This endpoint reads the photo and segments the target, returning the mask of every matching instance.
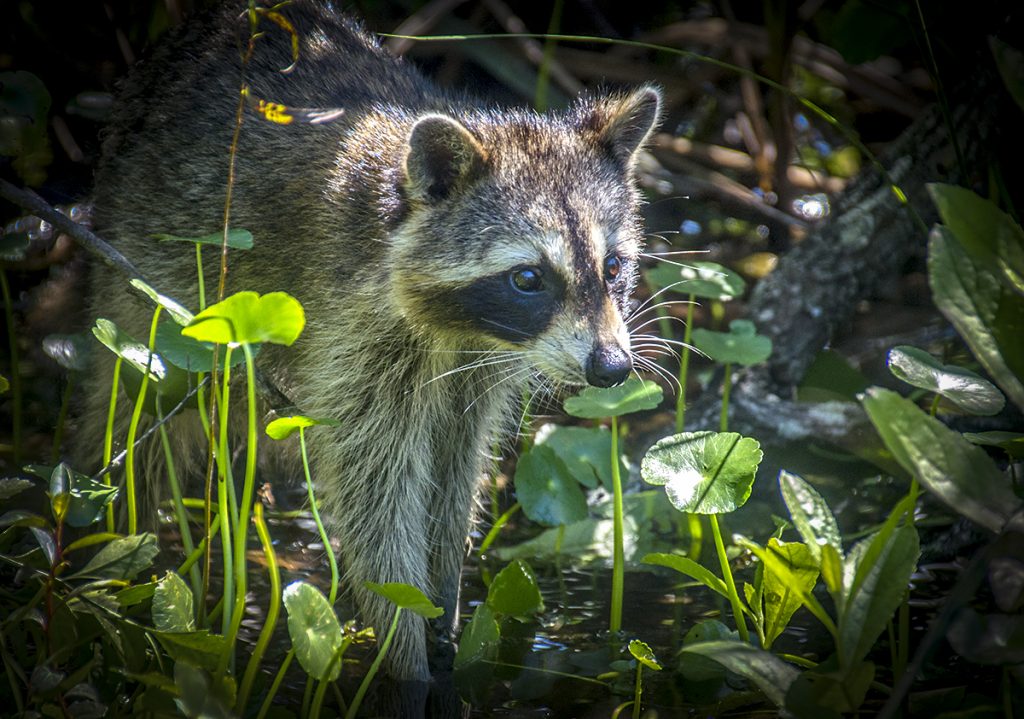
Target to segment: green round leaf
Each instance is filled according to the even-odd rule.
[[[262,296],[249,291],[237,293],[199,313],[183,331],[185,335],[203,341],[225,344],[235,344],[268,342],[273,344],[290,345],[297,339],[305,324],[305,318],[302,306],[295,298],[283,292],[272,292]]]
[[[340,662],[332,661],[335,654],[341,647],[343,639],[340,625],[332,607],[322,593],[310,584],[298,581],[291,584],[284,590],[283,600],[288,616],[288,629],[296,657],[305,671],[316,680],[334,680],[340,672]]]
[[[631,655],[639,662],[651,669],[659,671],[662,669],[649,645],[642,641],[634,639],[630,641],[628,648]]]
[[[897,346],[890,350],[887,360],[889,369],[894,376],[915,387],[939,394],[967,412],[977,415],[995,415],[1003,409],[1006,402],[1002,392],[989,382],[971,371],[954,365],[944,365],[927,352],[911,346]]]
[[[743,505],[749,496],[762,454],[758,441],[731,432],[721,433],[703,431],[677,434],[660,440],[646,454],[641,463],[641,475],[646,482],[656,485],[664,485],[670,502],[680,511],[702,514],[714,514],[730,512]]]
[[[182,328],[175,323],[161,321],[158,325],[155,346],[158,354],[169,363],[188,372],[194,373],[212,371],[213,363],[213,343],[202,342],[182,334]],[[236,353],[231,355],[231,366],[235,367],[245,362],[244,353]],[[226,347],[220,344],[218,355],[218,366],[223,368],[226,354]],[[255,357],[258,353],[261,345],[256,345],[251,348]]]
[[[312,418],[300,415],[286,417],[282,417],[274,420],[268,424],[265,431],[268,436],[276,440],[282,440],[289,437],[298,430],[318,425],[337,427],[341,426],[341,422],[331,418]]]
[[[655,383],[631,376],[624,384],[609,388],[588,387],[577,395],[566,399],[564,404],[565,412],[575,417],[595,419],[622,415],[655,408],[662,402],[662,388]]]
[[[716,362],[727,364],[753,365],[764,361],[771,355],[772,345],[770,338],[756,334],[755,325],[748,320],[737,319],[730,322],[730,331],[726,333],[699,328],[693,330],[692,339],[695,346]]]
[[[504,615],[524,619],[544,610],[544,603],[534,575],[530,566],[521,560],[514,560],[495,576],[488,591],[487,603],[496,614]]]
[[[184,326],[190,323],[193,318],[193,314],[176,301],[166,296],[159,293],[153,288],[141,280],[136,278],[130,280],[130,284],[148,297],[156,304],[164,308],[177,324]]]
[[[647,277],[656,288],[669,288],[668,291],[684,295],[723,301],[728,301],[743,294],[745,290],[745,282],[740,275],[718,263],[701,261],[675,264],[668,262],[662,262],[647,272]]]
[[[611,434],[606,428],[546,425],[538,433],[535,440],[538,445],[551,447],[565,465],[572,477],[581,484],[589,488],[596,488],[599,480],[606,488],[611,488]]]
[[[475,609],[472,617],[463,630],[459,638],[458,647],[453,666],[457,670],[474,663],[489,660],[496,658],[500,639],[500,628],[491,609],[485,604],[481,604]]]
[[[587,517],[586,500],[577,482],[570,474],[565,464],[549,445],[537,445],[518,459],[515,475],[515,485],[518,498],[526,515],[531,519],[547,526],[567,525]]]
[[[402,609],[406,609],[426,618],[434,618],[440,616],[444,613],[442,608],[435,606],[421,590],[413,586],[402,583],[386,583],[380,584],[372,582],[363,582],[366,588],[383,597]]]

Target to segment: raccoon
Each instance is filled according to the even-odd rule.
[[[254,249],[230,254],[227,290],[288,291],[304,305],[308,325],[293,348],[265,347],[257,360],[262,372],[307,415],[341,420],[341,429],[309,432],[308,443],[319,500],[340,543],[345,582],[366,624],[387,628],[392,618],[390,606],[362,588],[364,580],[404,582],[419,587],[444,609],[443,625],[430,629],[420,617],[405,611],[385,664],[393,679],[429,682],[428,650],[450,641],[457,617],[459,581],[477,490],[494,438],[515,427],[524,392],[568,387],[616,385],[633,370],[625,319],[643,238],[634,160],[659,117],[660,93],[653,86],[585,98],[563,113],[541,114],[525,109],[499,109],[437,87],[410,64],[390,55],[357,22],[321,3],[296,0],[279,10],[294,26],[300,49],[292,70],[291,36],[268,22],[243,73],[253,96],[295,107],[341,108],[332,122],[277,125],[248,113],[238,139],[231,222],[253,233]],[[106,136],[93,199],[96,228],[165,292],[197,310],[197,274],[191,247],[147,239],[155,233],[195,236],[217,231],[224,211],[229,155],[243,69],[239,48],[248,36],[248,18],[235,6],[211,20],[186,25],[125,80]],[[95,267],[91,281],[92,309],[133,333],[145,333],[152,308],[103,268]],[[204,447],[195,417],[180,415],[172,421],[183,452]],[[106,378],[91,388],[89,413],[104,418],[110,390]],[[206,287],[215,287],[220,254],[207,251]],[[98,439],[87,436],[79,443],[94,454]]]

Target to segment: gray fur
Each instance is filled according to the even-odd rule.
[[[418,586],[443,605],[449,632],[456,621],[459,575],[479,479],[493,439],[512,427],[524,386],[540,383],[583,385],[587,358],[599,347],[629,345],[622,319],[635,276],[641,237],[631,159],[656,120],[659,97],[653,89],[583,101],[561,115],[539,115],[527,110],[496,110],[439,90],[409,65],[391,57],[354,23],[313,2],[295,2],[282,9],[301,36],[301,57],[292,73],[278,72],[291,63],[288,36],[267,22],[246,76],[256,97],[297,107],[345,108],[341,119],[321,125],[274,125],[247,113],[238,150],[232,225],[253,231],[255,249],[230,254],[227,290],[289,291],[306,307],[307,328],[292,349],[264,348],[258,364],[306,415],[341,419],[340,430],[319,428],[308,433],[317,490],[341,547],[346,582],[367,623],[383,630],[391,620],[388,605],[361,589],[363,580],[400,581]],[[197,310],[192,247],[147,240],[156,231],[191,236],[217,231],[222,219],[230,142],[241,74],[239,54],[248,23],[232,9],[217,19],[188,25],[127,79],[106,140],[95,192],[96,227],[166,293]],[[462,291],[478,278],[512,270],[507,257],[543,258],[560,286],[552,319],[537,335],[502,341],[471,322],[456,320],[440,299]],[[95,267],[92,283],[93,313],[110,318],[134,335],[144,337],[151,308],[105,268]],[[423,620],[406,611],[387,662],[393,678],[424,681],[429,678],[427,635]],[[624,262],[623,281],[606,286],[596,242],[613,235]],[[182,456],[204,454],[194,415],[175,420]],[[109,389],[105,367],[90,394],[91,427],[103,427]],[[216,287],[218,257],[207,249],[207,292]],[[94,464],[99,441],[88,433],[79,444]],[[453,371],[483,357],[499,363]],[[263,455],[280,449],[265,442]]]

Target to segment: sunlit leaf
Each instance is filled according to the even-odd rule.
[[[0,480],[0,501],[4,501],[13,497],[35,484],[30,480],[22,478],[5,478]]]
[[[641,561],[646,564],[668,567],[701,583],[727,599],[729,595],[725,582],[702,565],[688,558],[679,555],[664,553],[652,553],[644,556]]]
[[[680,511],[702,514],[713,514],[731,512],[744,504],[749,496],[756,472],[763,455],[758,442],[735,433],[719,433],[703,431],[682,433],[663,438],[650,449],[642,460],[641,475],[648,484],[664,485],[670,502]]]
[[[132,286],[147,296],[151,301],[160,306],[172,317],[177,324],[184,326],[190,323],[193,318],[193,314],[173,299],[159,293],[149,285],[138,278],[134,278],[129,281]]]
[[[642,641],[634,639],[629,642],[628,649],[630,653],[636,660],[652,670],[660,671],[662,669],[649,645]]]
[[[525,513],[530,519],[548,526],[566,525],[584,519],[587,515],[587,504],[579,484],[570,474],[564,463],[549,445],[537,445],[520,457],[516,465],[515,482],[517,497]]]
[[[717,263],[702,261],[687,261],[677,262],[674,260],[662,262],[647,271],[647,277],[657,289],[670,287],[669,291],[679,294],[722,301],[728,301],[743,294],[745,290],[745,282],[740,275]]]
[[[181,577],[173,571],[168,571],[158,584],[153,595],[152,608],[153,623],[157,630],[168,632],[189,632],[195,630],[195,624],[192,593]]]
[[[191,373],[212,371],[214,352],[212,343],[202,342],[182,334],[182,328],[175,323],[161,321],[158,325],[155,345],[158,355],[174,366]],[[245,362],[244,353],[236,352],[231,357],[232,368]],[[220,344],[218,355],[218,366],[223,369],[226,355],[226,347]],[[259,352],[261,345],[252,346],[254,356]]]
[[[195,237],[185,237],[160,233],[151,235],[152,238],[161,241],[168,241],[194,243],[221,247],[224,239],[223,232],[218,232]],[[231,228],[228,232],[227,243],[228,248],[248,250],[253,248],[253,236],[248,230]]]
[[[923,411],[912,402],[889,390],[872,388],[863,400],[863,404],[874,426],[898,462],[924,486],[936,495],[952,509],[993,532],[1000,532],[1007,520],[1022,506],[1022,500],[1013,493],[1009,482],[982,449],[966,441],[963,437]]]
[[[510,563],[495,576],[488,591],[487,602],[495,614],[509,616],[522,619],[528,618],[544,610],[544,603],[532,569],[523,560],[515,560]]]
[[[806,544],[816,563],[821,562],[821,546],[830,545],[842,556],[841,534],[835,519],[826,502],[814,488],[800,477],[782,470],[778,478],[780,489],[794,525]]]
[[[973,372],[957,366],[943,364],[927,352],[911,346],[898,346],[889,351],[887,361],[889,369],[896,377],[915,387],[939,394],[969,413],[977,415],[994,415],[1001,411],[1006,402],[1003,394],[992,384]]]
[[[444,613],[442,608],[435,606],[421,590],[408,584],[400,583],[386,583],[380,584],[372,582],[363,582],[366,588],[383,597],[398,607],[411,611],[425,618],[434,618],[440,616]]]
[[[661,403],[663,393],[661,387],[653,382],[631,376],[626,382],[619,386],[608,388],[588,387],[577,395],[566,399],[564,403],[565,412],[575,417],[596,419],[622,415],[655,408]]]
[[[717,332],[701,328],[695,329],[692,334],[692,340],[695,346],[714,361],[725,364],[753,365],[764,361],[771,355],[772,343],[768,337],[757,334],[754,324],[748,320],[737,319],[730,322],[730,332]]]
[[[286,439],[299,430],[314,426],[321,425],[333,427],[340,427],[342,422],[331,418],[313,418],[300,415],[278,418],[269,423],[266,428],[266,434],[273,439],[278,440]]]
[[[793,614],[803,604],[803,598],[813,590],[818,578],[818,562],[806,544],[793,542],[787,543],[781,542],[773,537],[768,540],[767,551],[784,563],[789,571],[785,577],[773,572],[771,567],[766,566],[763,588],[765,648],[770,648],[772,644],[782,633],[788,624]]]
[[[751,681],[776,706],[783,706],[786,692],[800,673],[793,667],[769,652],[738,641],[711,641],[684,646],[682,652],[696,654],[715,660],[731,671]]]
[[[54,476],[59,475],[67,493],[67,504],[64,510],[63,521],[73,527],[87,527],[100,519],[105,513],[105,508],[116,498],[118,491],[117,486],[109,486],[73,470],[62,462],[53,470]],[[51,489],[54,484],[51,479]]]
[[[332,661],[342,644],[343,639],[340,625],[332,607],[320,591],[308,583],[298,581],[289,585],[284,591],[283,600],[288,616],[288,629],[295,655],[303,669],[311,676],[318,680],[334,680],[340,672],[340,662]]]
[[[140,572],[150,566],[158,551],[156,537],[151,532],[129,536],[110,542],[79,571],[73,577],[85,577],[119,579],[132,579]]]
[[[83,332],[69,335],[63,334],[51,334],[44,338],[42,345],[44,353],[65,369],[73,371],[83,371],[87,369],[89,352],[92,346],[87,334]]]
[[[297,339],[305,324],[305,316],[302,306],[294,297],[283,292],[272,292],[262,296],[254,292],[246,291],[234,294],[200,312],[182,332],[186,335],[202,341],[227,344],[256,343],[266,342],[290,346]]]

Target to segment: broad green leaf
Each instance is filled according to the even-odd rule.
[[[182,578],[173,571],[168,571],[158,584],[154,592],[152,604],[152,614],[154,626],[158,630],[166,632],[190,632],[195,630],[195,624],[192,593]]]
[[[223,636],[212,633],[205,629],[186,632],[168,632],[154,631],[150,632],[159,642],[166,652],[177,662],[185,662],[211,671],[215,670],[224,651],[225,641]]]
[[[767,547],[767,551],[784,563],[789,571],[786,577],[780,576],[766,565],[763,588],[765,648],[769,648],[787,626],[793,614],[803,604],[803,597],[810,594],[816,584],[818,576],[818,561],[807,545],[800,543],[786,543],[770,538]]]
[[[308,583],[297,580],[284,589],[283,600],[288,616],[288,629],[295,655],[303,669],[315,679],[333,681],[340,672],[340,663],[331,660],[342,645],[343,638],[340,625],[332,607],[320,591]]]
[[[181,326],[186,326],[191,322],[194,316],[192,313],[173,299],[159,293],[149,285],[138,278],[134,278],[129,281],[132,286],[144,294],[155,304],[161,306],[171,317],[175,322]]]
[[[458,647],[453,667],[457,670],[471,664],[496,658],[500,639],[500,628],[490,607],[485,603],[477,606],[470,621],[466,624],[459,639]]]
[[[692,340],[695,346],[716,362],[727,364],[753,365],[764,361],[771,355],[772,343],[768,337],[757,334],[754,324],[748,320],[737,319],[730,322],[730,332],[717,332],[701,328],[695,329],[692,334]]]
[[[10,510],[0,516],[0,528],[17,527],[33,527],[44,528],[50,526],[45,518],[37,514],[24,510]]]
[[[677,660],[679,673],[687,680],[693,682],[699,682],[720,681],[724,680],[726,671],[723,665],[705,656],[694,653],[680,653]],[[721,641],[738,642],[738,634],[723,623],[717,620],[710,619],[697,622],[683,637],[683,647],[714,641]]]
[[[570,474],[564,463],[549,445],[537,445],[520,457],[516,465],[515,478],[516,494],[525,514],[534,521],[549,526],[567,525],[587,517],[587,504],[579,484]]]
[[[660,386],[653,382],[644,380],[631,376],[624,384],[609,388],[588,387],[577,395],[566,399],[564,403],[565,410],[569,415],[582,418],[598,419],[626,414],[655,408],[661,403],[663,394]]]
[[[159,241],[169,241],[195,243],[221,247],[224,239],[223,231],[195,237],[185,237],[162,233],[154,234],[150,237]],[[230,248],[248,250],[254,246],[252,233],[244,229],[228,229],[227,246]]]
[[[402,583],[386,583],[380,584],[366,581],[363,585],[371,591],[383,597],[398,607],[411,611],[425,618],[434,618],[440,616],[444,613],[442,608],[435,606],[421,590],[413,586]]]
[[[804,672],[794,681],[786,695],[785,708],[795,717],[812,717],[816,719],[837,719],[857,712],[864,700],[874,678],[875,668],[871,662],[859,662],[840,671],[835,660],[832,656],[814,669]]]
[[[226,344],[259,343],[267,342],[275,344],[292,345],[305,326],[305,316],[301,304],[293,297],[283,292],[272,292],[262,296],[254,292],[245,291],[234,294],[200,312],[183,331],[184,335],[203,341]]]
[[[589,488],[596,488],[598,480],[607,488],[611,488],[611,433],[604,428],[548,425],[538,432],[536,444],[550,447],[564,463],[569,472],[576,481]],[[548,432],[542,431],[551,428]]]
[[[13,497],[35,484],[30,480],[22,478],[5,478],[0,480],[0,501],[5,501]]]
[[[131,607],[149,599],[155,594],[155,590],[158,582],[147,582],[134,584],[116,593],[116,599],[123,608]]]
[[[148,367],[150,381],[156,383],[166,377],[167,371],[162,359],[155,352],[151,358],[147,346],[121,330],[110,320],[99,318],[92,329],[94,336],[109,349],[135,369],[141,374],[146,372]]]
[[[174,701],[180,712],[191,719],[231,719],[234,715],[231,709],[235,702],[236,690],[234,680],[231,676],[223,676],[219,681],[187,660],[183,659],[175,662],[174,675],[176,693]],[[201,665],[211,673],[215,670],[210,667]]]
[[[120,378],[128,392],[133,396],[137,396],[148,362],[149,380],[145,409],[151,415],[156,416],[156,405],[154,397],[158,393],[161,397],[161,404],[165,411],[178,404],[186,395],[190,389],[190,375],[180,368],[165,362],[158,352],[153,353],[151,361],[148,347],[122,331],[110,321],[102,318],[97,320],[92,331],[99,341],[124,360],[127,366],[123,367]],[[190,406],[196,406],[193,398]]]
[[[1000,280],[995,270],[986,268],[965,251],[949,229],[941,226],[932,230],[929,243],[929,281],[935,304],[965,340],[978,360],[1000,387],[1018,407],[1024,408],[1024,342],[1019,341],[1024,334],[1024,296],[1016,293]]]
[[[641,463],[641,475],[648,484],[664,485],[670,502],[680,511],[702,514],[714,514],[731,512],[744,504],[749,496],[756,472],[763,455],[758,442],[731,432],[721,433],[702,431],[677,434],[659,440],[646,454]]]
[[[44,338],[42,345],[44,353],[64,368],[71,371],[83,371],[89,368],[88,356],[92,345],[87,333],[83,332],[69,335],[65,334],[51,334]]]
[[[701,583],[724,597],[729,598],[728,590],[724,581],[716,576],[708,569],[689,558],[667,553],[653,553],[645,555],[642,559],[642,563],[667,567],[675,570]]]
[[[333,427],[340,427],[342,422],[331,418],[313,418],[300,415],[294,416],[277,418],[268,424],[265,431],[268,436],[276,440],[286,439],[299,430],[318,425],[323,425]]]
[[[143,533],[114,540],[101,549],[83,568],[72,576],[76,578],[86,577],[130,580],[143,570],[149,567],[158,552],[156,536],[150,533]]]
[[[1014,459],[1024,458],[1024,434],[1015,432],[997,431],[988,431],[977,433],[964,433],[963,437],[973,444],[985,446],[995,446],[1003,450]]]
[[[1009,93],[1021,110],[1024,111],[1024,53],[1012,47],[994,36],[989,36],[990,47],[1002,79]]]
[[[742,676],[755,684],[772,703],[779,707],[783,706],[786,693],[799,674],[796,669],[769,652],[738,641],[711,641],[684,646],[681,652],[696,654],[715,660],[731,671]]]
[[[899,463],[930,491],[935,494],[952,509],[991,531],[999,533],[1006,521],[1022,506],[1022,500],[1014,494],[1008,481],[982,449],[969,443],[959,434],[925,413],[912,402],[888,390],[872,388],[862,402],[876,429]]]
[[[510,563],[495,576],[488,591],[487,603],[495,614],[509,616],[519,619],[526,619],[544,610],[544,604],[532,569],[523,560],[515,560]]]
[[[918,536],[914,526],[904,524],[894,531],[860,584],[852,589],[853,595],[846,598],[838,623],[839,635],[837,642],[838,650],[842,654],[844,666],[851,666],[864,659],[907,593],[910,577],[916,567],[920,552]],[[868,552],[859,551],[850,555],[846,561],[870,561]],[[857,567],[857,574],[861,574],[861,567]],[[862,543],[872,542],[871,537]]]
[[[67,504],[63,511],[63,521],[71,526],[81,528],[90,526],[104,515],[106,506],[115,499],[119,488],[101,483],[73,470],[62,462],[53,471],[53,477],[60,476],[60,481],[66,489]],[[51,493],[55,482],[51,478]]]
[[[911,346],[897,346],[890,350],[887,361],[890,372],[898,378],[915,387],[939,394],[967,412],[977,415],[993,415],[999,413],[1005,404],[1005,397],[994,385],[973,372],[957,366],[943,364],[927,352]]]
[[[650,669],[658,671],[662,669],[649,645],[642,641],[634,639],[629,642],[628,649],[631,655],[639,662]]]
[[[202,342],[182,334],[181,327],[175,323],[161,321],[158,325],[155,345],[158,355],[169,363],[188,372],[208,372],[212,371],[214,353],[213,352],[214,344]],[[244,353],[234,352],[231,357],[232,368],[245,362]],[[226,347],[220,344],[218,354],[218,367],[223,368],[226,355]],[[260,345],[252,347],[254,355],[259,353]]]
[[[671,288],[667,291],[679,294],[722,301],[728,301],[743,294],[745,290],[745,282],[740,275],[717,263],[700,261],[675,263],[671,262],[663,262],[648,270],[646,276],[656,288]]]
[[[780,489],[794,525],[806,544],[817,565],[821,563],[821,549],[823,545],[830,545],[842,556],[842,544],[841,535],[835,519],[826,502],[814,488],[800,477],[782,470],[778,478]]]
[[[857,401],[857,396],[869,386],[870,382],[864,374],[852,366],[848,360],[833,350],[822,350],[816,356],[813,362],[805,373],[797,390],[797,400],[803,402],[848,401],[853,402]]]
[[[841,608],[844,591],[843,557],[837,549],[830,545],[823,545],[821,549],[821,558],[820,562],[821,574],[827,588],[837,605]]]

